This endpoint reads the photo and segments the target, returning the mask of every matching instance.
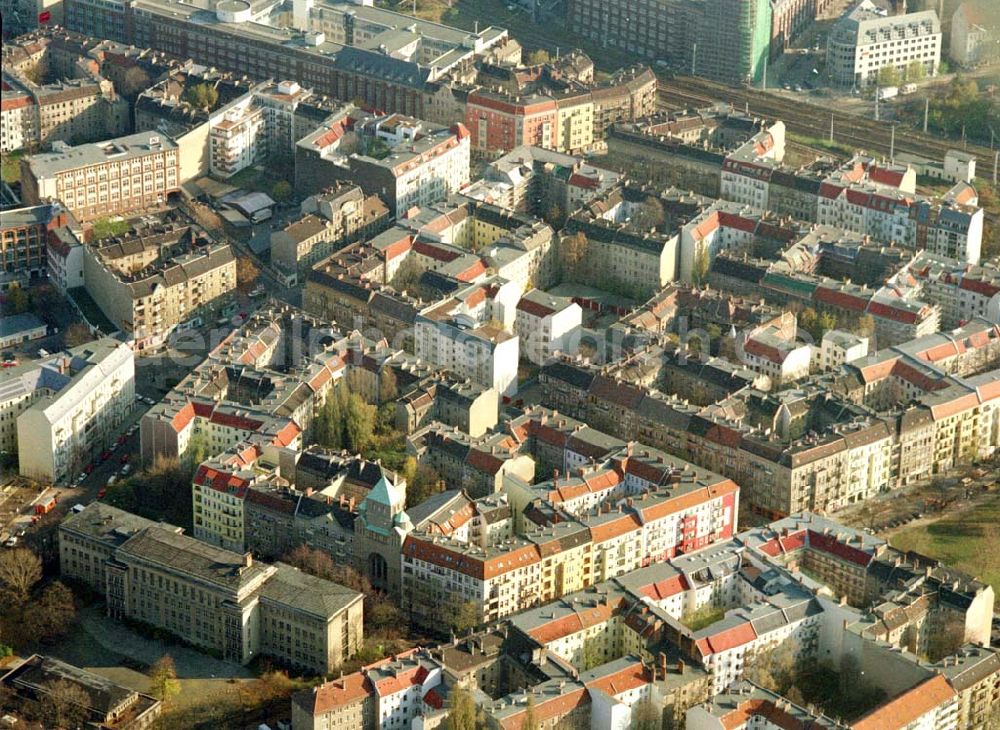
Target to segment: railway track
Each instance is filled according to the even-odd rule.
[[[889,125],[848,113],[835,111],[806,102],[792,102],[772,94],[745,90],[699,79],[680,77],[658,84],[659,105],[666,109],[709,105],[721,101],[739,109],[749,109],[750,113],[784,122],[790,133],[827,140],[832,116],[834,131],[834,141],[856,149],[888,156],[892,149],[892,132]],[[897,126],[895,134],[895,151],[916,155],[938,161],[943,160],[946,151],[960,147],[958,143],[937,138]],[[978,158],[982,166],[992,165],[993,152],[986,148],[970,145],[964,149]]]

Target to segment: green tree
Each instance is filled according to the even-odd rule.
[[[8,290],[6,296],[6,305],[5,309],[11,314],[20,314],[26,312],[30,305],[29,297],[25,291],[19,286],[11,286]]]
[[[218,91],[212,84],[205,82],[188,87],[184,92],[182,96],[183,100],[198,108],[208,110],[214,108],[218,100]]]
[[[411,507],[420,504],[430,497],[445,490],[446,486],[438,472],[428,464],[420,464],[415,467],[412,479],[407,479],[407,506]]]
[[[459,595],[454,594],[449,597],[447,604],[450,614],[448,622],[449,627],[456,633],[462,633],[476,627],[479,623],[479,616],[477,604],[472,601],[463,601]]]
[[[351,393],[348,400],[344,426],[345,444],[346,448],[357,453],[362,453],[370,446],[373,441],[377,415],[377,408],[373,405],[366,403],[358,393]]]
[[[278,202],[288,202],[292,197],[293,193],[293,189],[290,183],[285,180],[279,180],[274,183],[271,192],[273,199]]]
[[[394,401],[398,396],[398,388],[397,379],[393,368],[384,365],[379,371],[378,394],[378,402],[382,404]]]
[[[564,272],[568,271],[572,272],[583,265],[586,260],[589,247],[589,241],[584,233],[582,231],[563,237],[560,242],[560,251]]]
[[[167,654],[158,659],[149,669],[149,674],[151,683],[150,692],[157,698],[164,701],[177,694],[179,689],[175,664],[171,656]]]
[[[695,256],[692,272],[692,282],[697,286],[701,286],[707,283],[710,270],[710,260],[708,246],[699,246]]]
[[[528,53],[526,59],[526,65],[537,65],[547,63],[551,61],[551,57],[548,51],[544,49],[537,49]]]
[[[900,82],[900,72],[893,66],[885,66],[880,68],[877,75],[877,82],[880,87],[897,86]]]
[[[584,641],[581,658],[582,670],[587,671],[595,668],[605,663],[604,655],[600,647],[600,640],[596,638],[591,638]]]
[[[918,82],[923,80],[926,76],[926,67],[920,60],[914,60],[907,65],[905,74],[906,76],[906,80],[910,82]]]
[[[470,693],[463,688],[456,686],[450,690],[448,697],[448,713],[444,724],[447,730],[478,730],[485,718],[481,718],[481,710],[477,706]]]

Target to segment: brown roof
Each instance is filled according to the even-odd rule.
[[[906,727],[916,720],[955,696],[954,691],[943,676],[935,675],[870,712],[852,725],[852,730],[893,730]]]

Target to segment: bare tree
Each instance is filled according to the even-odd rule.
[[[90,697],[79,685],[64,679],[47,682],[45,696],[38,700],[37,704],[39,719],[46,727],[73,730],[82,726],[88,720],[90,701]]]
[[[12,550],[7,550],[0,554],[0,601],[10,606],[20,606],[28,599],[31,589],[42,578],[42,566],[40,558],[32,551],[26,548],[17,548]]]

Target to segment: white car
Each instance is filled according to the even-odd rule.
[[[16,547],[18,540],[17,536],[13,536],[4,541],[4,546],[10,548]]]

